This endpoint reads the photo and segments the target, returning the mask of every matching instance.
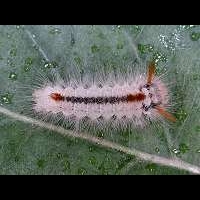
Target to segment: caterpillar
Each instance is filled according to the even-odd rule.
[[[153,121],[166,119],[175,123],[176,118],[166,110],[169,104],[169,91],[166,85],[156,74],[155,62],[150,62],[148,65],[146,74],[140,74],[132,78],[131,81],[125,80],[121,85],[116,80],[113,85],[105,84],[98,85],[93,83],[89,86],[82,84],[75,86],[68,84],[62,85],[58,83],[48,84],[39,88],[34,90],[32,95],[33,99],[33,109],[36,113],[56,115],[61,114],[67,119],[72,118],[76,121],[80,121],[84,118],[87,118],[94,122],[100,119],[106,122],[110,120],[118,120],[119,124],[129,121],[136,126],[144,127],[146,119]]]

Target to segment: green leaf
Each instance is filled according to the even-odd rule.
[[[0,82],[0,174],[131,174],[181,174],[200,173],[200,149],[200,137],[199,124],[200,108],[199,104],[200,96],[199,90],[200,76],[199,70],[200,64],[199,36],[200,32],[200,27],[191,25],[165,26],[142,26],[138,25],[120,26],[62,26],[58,25],[52,26],[10,26],[1,26],[0,27]],[[76,72],[79,76],[95,73],[101,68],[108,74],[116,70],[122,73],[126,71],[128,65],[137,70],[145,69],[149,60],[155,60],[157,68],[157,75],[163,75],[166,71],[165,80],[170,86],[170,97],[172,104],[172,109],[178,121],[174,124],[169,123],[162,126],[153,124],[144,129],[106,131],[87,130],[80,134],[71,132],[67,127],[59,129],[62,123],[58,121],[57,128],[53,128],[48,124],[54,124],[51,119],[46,125],[31,112],[31,103],[30,98],[33,85],[40,82],[38,74],[44,74],[48,76],[54,72],[71,76],[76,76],[71,72]]]

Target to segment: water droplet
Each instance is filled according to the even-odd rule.
[[[14,72],[10,72],[9,77],[9,79],[14,80],[12,81],[17,80],[17,74]]]
[[[97,163],[97,161],[95,157],[93,156],[89,158],[89,163],[92,165],[96,165]]]
[[[63,154],[62,153],[58,153],[57,152],[56,157],[59,159],[63,158]]]
[[[145,170],[146,169],[152,172],[156,170],[157,166],[156,164],[152,163],[148,164],[145,166]]]
[[[138,51],[143,54],[146,53],[147,53],[146,46],[142,44],[138,44]]]
[[[86,169],[84,168],[79,168],[78,170],[78,174],[81,175],[83,175],[87,173]]]
[[[173,153],[177,155],[180,154],[180,150],[175,148],[171,151],[173,151]]]
[[[133,25],[133,29],[135,33],[139,33],[141,31],[141,27],[138,25]]]
[[[143,54],[153,52],[154,50],[154,46],[150,44],[145,44],[147,45],[143,44],[138,44],[138,51]]]
[[[192,32],[190,36],[191,40],[194,41],[198,41],[200,38],[200,33],[196,32]]]
[[[1,99],[1,103],[6,104],[11,104],[12,102],[13,95],[9,93],[5,93],[5,94],[1,96],[0,101]]]
[[[26,66],[26,64],[23,68],[25,72],[26,72],[30,71],[31,67],[30,66]]]
[[[82,61],[80,57],[75,57],[74,60],[76,63],[76,64],[80,65]]]
[[[96,148],[95,146],[89,146],[89,152],[94,152]]]
[[[67,159],[65,162],[64,160],[64,170],[70,170],[70,163]]]
[[[127,60],[128,58],[129,57],[125,55],[124,57],[123,55],[123,60]]]
[[[185,153],[190,150],[188,146],[189,145],[184,144],[186,143],[183,143],[179,144],[179,147],[180,153]]]
[[[137,25],[130,25],[132,26],[129,25],[125,27],[127,27],[127,28],[130,32],[132,34],[136,35],[140,33],[141,31],[141,26]]]
[[[62,32],[60,28],[51,28],[49,31],[50,34],[54,35],[62,33]]]
[[[79,143],[79,139],[75,138],[74,141],[75,144],[78,144]]]
[[[186,30],[196,27],[196,25],[181,25],[177,28],[180,30],[183,30],[181,29]]]
[[[45,62],[44,67],[46,69],[54,68],[58,66],[58,65],[55,61],[51,62],[47,62],[49,61]]]
[[[92,45],[91,48],[91,52],[94,53],[98,52],[100,49],[97,45]]]
[[[8,32],[6,35],[7,35],[7,38],[11,38],[11,36]]]
[[[117,31],[121,29],[121,25],[114,25],[113,27],[112,25],[112,30],[115,31]]]
[[[182,109],[183,110],[181,110],[175,114],[178,120],[183,121],[185,120],[187,116],[188,116],[186,112]]]
[[[156,146],[155,151],[156,153],[160,153],[160,149],[157,147]]]
[[[196,149],[198,150],[195,152],[200,153],[200,149]]]
[[[126,164],[127,166],[127,162],[128,163],[132,160],[133,162],[134,156],[128,155],[126,156],[124,158],[124,156],[121,158],[120,159],[116,164],[116,168],[119,169],[123,168]]]
[[[148,51],[149,52],[153,52],[154,50],[154,46],[150,44],[147,44],[146,47]]]
[[[40,168],[44,168],[45,164],[45,160],[43,159],[38,159],[37,162],[37,166]]]
[[[200,80],[200,75],[198,74],[194,74],[193,76],[193,80],[194,80],[197,81],[195,80]]]
[[[29,71],[31,68],[32,62],[33,64],[33,59],[31,57],[27,57],[25,60],[25,64],[24,67],[23,67],[25,72]]]
[[[31,57],[27,57],[25,60],[25,65],[31,65],[33,63],[33,59]]]
[[[99,133],[98,132],[97,137],[102,138],[104,138],[104,133],[102,132],[103,133]]]
[[[16,56],[17,52],[17,50],[18,49],[14,48],[10,50],[10,56],[12,56],[12,57]]]
[[[160,62],[158,61],[165,62],[167,61],[167,57],[162,53],[157,51],[157,53],[156,51],[153,55],[153,59],[155,62],[156,63]]]
[[[18,29],[19,30],[21,26],[20,25],[16,25],[16,29]]]
[[[168,38],[168,36],[162,35],[163,34],[159,35],[159,40],[165,48],[169,49],[170,50],[174,51],[176,48],[175,42],[171,39]]]
[[[200,126],[196,126],[195,130],[199,133],[200,133]]]
[[[75,39],[73,34],[71,34],[71,41],[70,42],[72,47],[75,43]]]
[[[53,65],[49,62],[47,62],[44,64],[44,68],[51,68],[52,66]]]
[[[7,58],[7,64],[11,66],[12,67],[14,67],[15,66],[12,60],[13,59]]]
[[[58,63],[55,61],[50,62],[52,63],[53,68],[54,68],[58,67]]]

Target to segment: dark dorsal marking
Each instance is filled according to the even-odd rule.
[[[135,102],[144,100],[146,96],[145,95],[144,93],[129,94],[125,96],[119,97],[115,96],[117,97],[112,96],[110,97],[81,97],[69,96],[65,97],[58,93],[52,93],[50,96],[53,100],[58,101],[65,101],[70,102],[74,104],[77,103],[94,104],[108,104],[106,103],[114,104],[123,102],[127,102],[127,103],[131,102]]]

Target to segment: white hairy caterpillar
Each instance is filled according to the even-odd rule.
[[[137,74],[131,74],[130,78],[120,81],[115,77],[111,84],[107,83],[98,84],[94,82],[89,85],[83,82],[78,84],[74,84],[74,79],[67,83],[63,80],[58,82],[54,81],[41,86],[33,91],[32,96],[33,105],[32,103],[33,112],[44,116],[48,115],[52,116],[61,115],[64,121],[73,121],[73,123],[77,124],[86,119],[95,124],[99,124],[99,120],[104,125],[112,121],[115,127],[115,128],[122,125],[126,125],[131,122],[131,126],[143,128],[148,120],[153,121],[161,121],[165,118],[174,122],[176,118],[166,111],[169,106],[169,91],[166,85],[159,77],[155,76],[155,63],[151,62],[148,67],[147,73]]]

